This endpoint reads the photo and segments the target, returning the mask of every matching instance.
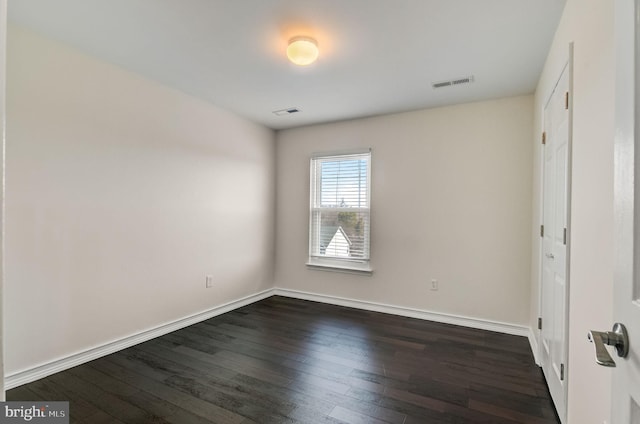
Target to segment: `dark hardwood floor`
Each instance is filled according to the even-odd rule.
[[[534,363],[527,338],[281,297],[267,299],[7,392],[7,400],[70,400],[71,423],[177,423],[257,424],[280,423],[420,424],[431,423],[558,423],[541,371]]]

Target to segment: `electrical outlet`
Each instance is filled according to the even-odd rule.
[[[431,282],[431,290],[436,291],[440,288],[439,287],[438,280],[434,279],[432,279]]]
[[[209,275],[207,275],[205,281],[205,287],[207,288],[211,288],[213,285],[213,277]]]

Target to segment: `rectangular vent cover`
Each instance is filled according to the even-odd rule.
[[[474,77],[472,76],[468,76],[470,77],[467,77],[443,81],[431,83],[434,90],[435,89],[446,87],[453,86],[470,83],[474,81]]]
[[[299,109],[294,107],[295,108],[290,108],[273,111],[274,114],[278,116],[283,116],[300,112],[300,110]]]

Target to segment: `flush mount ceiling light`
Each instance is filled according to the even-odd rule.
[[[317,42],[312,38],[299,36],[301,37],[295,37],[289,40],[289,44],[287,48],[287,56],[291,62],[297,65],[302,66],[310,65],[317,60],[319,53]]]

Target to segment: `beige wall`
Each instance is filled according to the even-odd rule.
[[[515,324],[528,324],[530,287],[530,247],[532,148],[530,141],[533,113],[531,95],[281,131],[277,135],[277,227],[276,287]],[[372,276],[365,276],[306,269],[308,249],[309,162],[311,152],[332,151],[357,147],[372,147]],[[430,278],[439,279],[440,291],[430,291]]]
[[[568,57],[569,43],[574,41],[573,134],[572,204],[570,240],[569,354],[568,369],[568,423],[601,423],[609,418],[610,398],[610,370],[595,364],[593,349],[585,337],[589,329],[607,330],[612,324],[613,232],[613,162],[614,110],[613,2],[600,0],[568,0],[563,16],[552,46],[535,95],[535,120],[534,151],[535,163],[539,165],[540,151],[539,135],[541,131],[543,107]],[[530,326],[534,327],[538,309],[540,239],[534,235],[532,253],[532,281]],[[532,234],[536,233],[540,223],[540,169],[536,165],[534,179],[534,216]]]
[[[5,121],[5,92],[6,69],[5,65],[6,57],[6,34],[7,12],[7,5],[6,0],[0,0],[0,144],[4,147]],[[4,371],[4,342],[3,317],[4,313],[3,294],[3,278],[4,272],[2,271],[3,265],[3,242],[4,232],[1,230],[4,226],[4,211],[0,206],[0,402],[5,400]],[[4,149],[0,147],[0,181],[4,180]],[[0,189],[0,205],[4,204],[4,190]],[[0,187],[5,186],[1,182]]]
[[[274,132],[201,101],[89,57],[18,28],[10,26],[8,41],[7,211],[5,305],[6,370],[10,374],[273,287],[274,177]],[[206,274],[213,275],[214,289],[205,289]]]

